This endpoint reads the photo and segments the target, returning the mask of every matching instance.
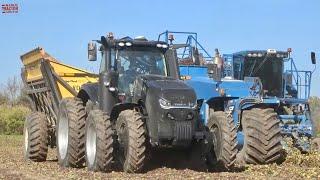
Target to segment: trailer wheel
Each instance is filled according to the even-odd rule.
[[[273,109],[269,108],[261,109],[256,108],[244,111],[242,117],[242,125],[244,137],[244,144],[242,149],[238,155],[237,160],[240,165],[247,164],[265,164],[282,161],[282,155],[283,149],[281,143],[282,139],[280,126],[279,125],[280,121],[277,116]]]
[[[60,104],[59,109],[58,119],[56,133],[57,131],[57,147],[58,161],[61,167],[83,167],[85,160],[85,124],[86,114],[84,106],[82,101],[78,98],[67,98],[62,100]]]
[[[48,122],[44,113],[38,112],[32,112],[26,119],[24,126],[24,157],[26,160],[29,159],[33,161],[39,162],[46,161],[48,149]]]
[[[146,148],[147,150],[146,141],[146,133],[145,124],[140,113],[134,110],[125,110],[120,113],[118,118],[116,122],[116,129],[118,137],[118,141],[117,155],[119,162],[123,168],[124,172],[136,173],[142,171],[146,161]]]
[[[89,170],[94,171],[101,171],[106,172],[111,170],[111,166],[113,159],[113,136],[112,138],[113,133],[109,116],[103,114],[102,110],[91,110],[89,113],[86,124],[86,164]]]
[[[217,111],[217,112],[213,112],[210,116],[208,123],[208,127],[212,135],[213,144],[213,148],[211,149],[210,154],[207,160],[210,160],[206,163],[208,163],[210,169],[213,168],[227,169],[227,170],[231,169],[234,165],[236,159],[237,151],[236,129],[233,121],[232,117],[227,115],[224,111]]]

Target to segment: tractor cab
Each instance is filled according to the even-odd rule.
[[[290,56],[291,52],[291,47],[286,51],[276,51],[275,49],[261,50],[241,51],[236,53],[223,55],[224,61],[224,75],[239,80],[243,80],[247,77],[259,77],[262,83],[264,95],[267,97],[290,98],[308,99],[310,95],[310,91],[311,79],[312,71],[305,71],[297,70],[296,66],[293,60]]]
[[[101,53],[101,59],[99,74],[101,83],[104,87],[99,87],[100,91],[99,96],[109,103],[101,103],[105,106],[112,105],[119,103],[133,103],[138,98],[139,100],[141,94],[136,92],[142,89],[135,89],[139,87],[139,83],[145,83],[141,81],[176,79],[179,77],[178,69],[176,59],[172,50],[171,50],[166,42],[158,41],[150,41],[142,36],[134,38],[126,37],[118,39],[113,38],[113,34],[110,34],[106,37],[102,36],[100,40],[96,41],[100,44],[99,50]],[[97,48],[95,43],[89,43],[88,48],[88,57],[90,61],[95,61],[97,58]],[[117,94],[117,98],[107,96],[112,92],[111,94]],[[100,94],[105,92],[105,88],[109,89],[107,94]],[[103,109],[110,110],[110,107],[103,107]]]
[[[229,76],[239,80],[244,80],[245,77],[259,77],[263,85],[264,94],[271,97],[275,96],[278,97],[283,97],[283,87],[284,81],[282,75],[284,67],[284,61],[288,56],[288,52],[284,52],[282,51],[278,52],[274,50],[270,49],[268,50],[243,51],[229,55],[224,55],[224,59],[225,61],[224,65],[226,70],[225,71],[225,76]],[[296,97],[296,92],[295,94],[293,89],[291,94]]]

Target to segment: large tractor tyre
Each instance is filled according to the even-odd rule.
[[[242,117],[242,126],[244,137],[244,144],[242,149],[238,155],[237,160],[240,165],[249,164],[267,164],[277,162],[282,162],[283,150],[281,143],[282,139],[280,126],[279,125],[280,121],[277,116],[273,109],[269,108],[261,109],[255,108],[253,109],[244,111]]]
[[[213,147],[210,152],[209,157],[207,158],[209,169],[213,169],[230,170],[234,165],[236,159],[237,151],[237,132],[232,117],[227,115],[224,111],[218,111],[217,112],[213,112],[210,116],[208,123],[208,127],[211,133],[213,142]]]
[[[24,126],[24,157],[26,160],[29,159],[33,161],[39,162],[46,161],[48,150],[48,141],[49,137],[48,132],[48,122],[45,114],[40,112],[32,112],[26,119]]]
[[[143,169],[146,162],[147,156],[147,145],[146,138],[147,135],[143,118],[140,113],[134,110],[125,110],[120,113],[118,118],[116,122],[117,140],[118,145],[117,150],[117,154],[118,160],[120,164],[125,172],[134,173],[142,172]]]
[[[99,171],[106,172],[110,171],[113,159],[113,133],[111,124],[109,116],[105,115],[101,110],[91,110],[89,113],[86,124],[86,146],[85,150],[86,154],[86,164],[89,170],[94,171]]]
[[[86,115],[85,108],[81,99],[77,98],[67,98],[62,100],[60,104],[59,109],[58,119],[56,133],[57,131],[57,147],[58,161],[61,167],[73,167],[77,168],[79,167],[83,167],[85,162],[85,123]]]

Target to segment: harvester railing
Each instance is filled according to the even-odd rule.
[[[293,80],[293,84],[292,82],[293,87],[297,90],[297,98],[303,99],[307,99],[310,97],[311,83],[312,72],[310,71],[304,71],[298,70],[292,58],[288,58],[288,62],[290,63],[290,69],[286,70],[286,73],[291,75]],[[287,82],[286,81],[285,84],[285,88],[287,84]]]
[[[203,58],[207,61],[211,61],[212,59],[212,57],[208,51],[202,46],[198,40],[198,36],[197,33],[193,32],[186,32],[172,31],[168,31],[168,30],[164,32],[159,34],[158,39],[158,41],[162,40],[166,42],[167,43],[172,44],[172,43],[169,38],[169,35],[174,35],[176,36],[183,35],[185,39],[185,36],[187,36],[187,38],[184,45],[185,45],[182,50],[176,50],[178,51],[177,54],[179,59],[183,59],[189,57],[193,57],[193,49],[191,48],[195,48],[199,51],[198,52],[202,54],[202,58]]]

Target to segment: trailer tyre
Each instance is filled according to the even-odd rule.
[[[279,125],[280,121],[277,116],[273,109],[269,108],[261,109],[255,108],[253,109],[244,111],[242,117],[242,125],[244,137],[244,144],[242,149],[238,155],[237,160],[240,165],[249,164],[267,164],[282,161],[283,149],[281,143],[282,139],[280,126]]]
[[[85,124],[86,114],[84,106],[82,101],[78,98],[66,98],[61,101],[59,108],[57,127],[56,131],[57,133],[57,147],[58,161],[61,167],[83,167],[85,160]]]
[[[105,172],[110,171],[113,159],[113,133],[109,116],[105,115],[101,110],[91,110],[89,113],[86,124],[86,164],[89,170],[94,171],[100,171]]]
[[[45,114],[40,112],[32,112],[26,119],[24,126],[24,157],[26,160],[29,159],[33,161],[39,162],[46,161],[48,150],[48,122]]]
[[[210,154],[207,160],[210,169],[213,168],[217,168],[225,170],[230,170],[234,165],[236,159],[237,151],[237,143],[236,136],[237,138],[236,129],[232,117],[227,115],[224,111],[218,111],[217,112],[213,112],[210,116],[208,123],[208,127],[212,135],[213,144],[213,148],[211,149]]]
[[[133,173],[137,173],[142,171],[146,162],[147,156],[146,152],[147,148],[146,143],[146,133],[145,124],[142,117],[140,113],[134,110],[125,110],[120,113],[116,123],[116,129],[118,138],[117,143],[119,147],[117,149],[117,154],[118,160],[122,167],[125,172]]]

